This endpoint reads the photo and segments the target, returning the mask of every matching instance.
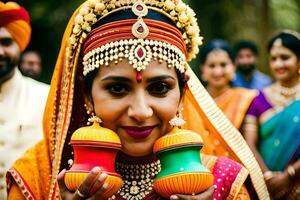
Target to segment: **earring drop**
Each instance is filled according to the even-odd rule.
[[[179,127],[185,124],[187,122],[185,120],[177,116],[173,117],[169,122],[169,124],[173,126],[174,127]]]
[[[187,122],[183,119],[182,114],[182,109],[179,109],[178,113],[169,121],[169,124],[174,127],[178,127],[182,126]]]
[[[97,122],[97,123],[101,124],[102,122],[101,118],[95,115],[91,116],[88,120],[88,122],[93,123],[93,122]]]
[[[93,122],[97,122],[97,123],[101,124],[102,122],[101,118],[95,115],[94,111],[86,104],[84,104],[84,106],[86,109],[87,116],[88,114],[89,116],[88,120],[87,125],[91,125]]]

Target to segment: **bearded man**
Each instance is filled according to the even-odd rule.
[[[270,77],[257,70],[257,66],[258,50],[256,44],[251,41],[245,40],[241,40],[235,44],[236,57],[235,62],[237,67],[235,80],[233,80],[233,86],[236,87],[242,87],[252,89],[258,89],[260,90],[269,85],[273,82],[272,81]]]
[[[24,51],[30,40],[31,32],[30,19],[27,11],[16,3],[12,2],[4,3],[0,1],[0,199],[6,199],[6,187],[5,174],[15,159],[22,155],[25,151],[28,148],[42,138],[42,117],[46,100],[48,94],[49,86],[22,75],[18,69],[19,58],[22,51]]]

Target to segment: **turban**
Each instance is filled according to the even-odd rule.
[[[24,8],[19,6],[18,4],[14,2],[10,2],[6,3],[0,2],[0,27],[4,27],[12,36],[18,45],[21,51],[25,49],[28,44],[30,40],[31,33],[30,18],[28,13]]]

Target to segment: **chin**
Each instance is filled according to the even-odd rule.
[[[276,75],[276,79],[281,82],[288,82],[290,80],[290,76],[289,78],[288,76],[284,74],[279,74],[281,75]]]
[[[132,146],[128,148],[131,148],[129,149],[125,147],[126,148],[122,148],[122,151],[126,154],[133,157],[140,157],[149,155],[153,153],[153,149],[152,151],[153,148],[146,149],[145,147],[141,148],[136,147]]]

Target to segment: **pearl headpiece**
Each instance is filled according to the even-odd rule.
[[[124,58],[129,59],[129,64],[132,64],[134,69],[138,71],[144,70],[149,64],[152,59],[161,62],[166,61],[169,67],[174,67],[182,73],[185,71],[185,65],[186,61],[185,56],[177,47],[168,43],[157,41],[152,40],[134,39],[124,40],[109,43],[103,46],[97,48],[90,51],[84,56],[83,61],[83,65],[84,67],[83,72],[84,76],[95,69],[102,65],[108,66],[110,61],[114,61],[116,64]]]
[[[142,18],[148,14],[148,9],[146,5],[140,1],[137,1],[131,8],[132,12],[139,18],[132,24],[130,29],[128,29],[128,25],[122,21],[122,23],[117,23],[119,30],[114,27],[108,27],[103,26],[91,33],[90,40],[86,46],[88,50],[83,58],[83,75],[85,76],[90,72],[104,65],[108,66],[110,62],[118,63],[120,61],[125,58],[129,60],[129,64],[133,65],[133,68],[139,72],[146,69],[146,67],[150,64],[151,60],[157,60],[161,62],[165,61],[169,68],[174,67],[184,74],[186,58],[181,49],[169,42],[160,41],[162,36],[161,36],[156,32],[162,31],[154,25],[151,29],[153,31],[152,35],[156,35],[157,40],[153,39],[154,36],[148,38],[149,34],[149,28]],[[131,39],[124,39],[108,42],[102,37],[112,38],[110,37],[121,38],[127,37]],[[182,40],[183,46],[185,45],[180,33],[179,34],[175,32],[175,36],[179,37],[178,41]],[[149,20],[147,22],[150,24],[156,23]]]

